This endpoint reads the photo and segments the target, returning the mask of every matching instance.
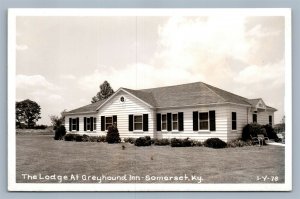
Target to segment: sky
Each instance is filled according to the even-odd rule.
[[[206,83],[250,99],[257,98],[262,98],[266,104],[279,110],[275,114],[275,123],[280,122],[284,114],[284,71],[285,66],[284,47],[284,17],[268,16],[233,16],[220,15],[212,16],[183,17],[179,16],[137,16],[120,17],[115,16],[105,17],[101,16],[77,17],[42,16],[18,16],[16,26],[16,101],[30,99],[36,101],[41,107],[41,118],[37,124],[50,124],[50,115],[59,115],[64,110],[70,110],[89,104],[99,90],[99,85],[107,80],[115,91],[120,87],[139,89],[182,84],[202,81]]]

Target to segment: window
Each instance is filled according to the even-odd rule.
[[[269,125],[273,126],[272,125],[272,116],[270,114],[269,119]]]
[[[167,115],[166,114],[162,114],[162,130],[167,130]]]
[[[134,130],[142,130],[143,128],[143,119],[142,115],[137,115],[135,116],[134,117]]]
[[[108,127],[113,125],[113,117],[105,117],[105,122],[106,128],[104,129],[108,130]]]
[[[172,130],[178,130],[178,114],[173,114],[172,117]]]
[[[93,130],[96,130],[96,117],[92,119],[94,120],[93,123]]]
[[[200,126],[199,124],[200,128],[198,129],[203,130],[208,130],[209,124],[208,116],[208,112],[200,112],[199,115],[199,122]]]
[[[86,128],[87,130],[91,130],[91,120],[88,116],[88,118],[86,118]]]
[[[77,120],[78,119],[74,118],[72,120],[72,130],[77,130]]]
[[[257,114],[253,114],[253,123],[257,123]]]
[[[236,112],[232,112],[232,130],[237,130],[237,125]]]
[[[121,103],[122,102],[126,101],[125,100],[123,96],[121,97],[120,98]]]

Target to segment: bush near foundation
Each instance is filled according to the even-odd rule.
[[[193,142],[193,141],[188,138],[184,139],[182,139],[172,138],[171,141],[171,147],[191,147]]]
[[[220,148],[225,148],[227,146],[226,142],[225,142],[218,138],[210,138],[204,141],[204,146],[217,149]]]
[[[106,142],[108,142],[110,144],[116,143],[120,143],[121,141],[118,129],[115,125],[111,125],[113,126],[109,126],[108,129],[106,137]]]
[[[64,140],[67,141],[75,141],[76,139],[77,134],[67,134],[64,136]]]
[[[168,139],[154,139],[153,141],[154,145],[163,146],[170,145],[170,140]]]
[[[64,126],[60,126],[55,130],[55,134],[54,139],[57,140],[62,140],[66,134],[66,130]]]
[[[250,123],[252,124],[248,124],[244,126],[242,133],[242,140],[247,141],[247,140],[251,140],[251,137],[256,137],[258,136],[256,135],[261,133],[262,126],[260,124],[254,123]]]
[[[275,141],[278,140],[278,137],[274,129],[271,125],[267,124],[265,125],[263,125],[262,128],[264,128],[266,131],[266,133],[269,139],[274,139]]]
[[[146,136],[144,137],[140,137],[136,139],[134,144],[136,145],[134,146],[151,146],[151,140],[150,136]]]
[[[228,142],[227,143],[227,147],[230,148],[241,147],[248,146],[252,146],[252,141],[244,141],[241,139],[234,139],[236,140],[232,140]]]
[[[134,144],[136,139],[137,138],[127,137],[129,138],[124,138],[124,142],[127,143]]]

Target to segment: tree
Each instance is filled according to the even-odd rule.
[[[93,97],[91,102],[94,103],[99,101],[102,100],[109,98],[114,92],[114,91],[111,87],[109,83],[106,81],[104,81],[100,86],[100,91],[96,94],[97,95]]]
[[[63,126],[65,122],[65,117],[64,113],[67,111],[65,110],[61,112],[61,116],[57,116],[53,115],[50,116],[51,123],[53,127],[53,130],[55,130],[61,126]]]
[[[31,100],[27,99],[19,102],[16,102],[16,122],[17,126],[20,126],[21,123],[23,123],[28,127],[26,128],[31,128],[35,126],[36,122],[40,119],[41,119],[40,115],[41,113],[41,109],[39,105],[35,102]]]

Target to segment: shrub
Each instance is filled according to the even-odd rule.
[[[232,140],[228,142],[227,143],[227,147],[229,148],[242,147],[247,146],[251,146],[252,144],[252,142],[250,141],[244,141],[241,139],[234,139],[236,140]]]
[[[131,137],[127,137],[129,138],[124,138],[124,142],[132,144],[134,144],[136,139]]]
[[[75,141],[78,142],[82,142],[83,140],[83,136],[78,134],[76,134],[75,137]]]
[[[106,136],[100,136],[97,138],[97,142],[106,142]]]
[[[252,124],[248,124],[244,126],[242,133],[242,139],[245,141],[249,140],[250,139],[252,138],[250,137],[256,137],[258,136],[256,135],[261,133],[261,125],[260,125],[256,123],[250,123]]]
[[[111,144],[112,143],[120,143],[121,140],[119,134],[118,128],[114,125],[110,126],[109,125],[106,137],[106,141]]]
[[[188,138],[184,139],[180,139],[172,138],[171,141],[171,147],[191,147],[192,145],[192,140],[191,140]]]
[[[57,140],[62,140],[63,138],[66,134],[66,130],[64,126],[60,126],[55,130],[55,134],[54,139]]]
[[[210,138],[204,141],[204,146],[212,148],[225,148],[227,145],[225,142],[218,138]]]
[[[270,140],[271,139],[277,140],[278,139],[278,135],[277,137],[276,133],[274,129],[271,125],[267,124],[268,125],[263,125],[262,128],[264,128],[266,132],[266,134]]]
[[[82,141],[85,142],[90,142],[90,137],[88,135],[84,134],[82,137]]]
[[[169,145],[170,145],[170,143],[169,139],[154,139],[153,141],[154,145],[162,146]]]
[[[64,136],[64,140],[67,141],[75,141],[76,140],[76,136],[78,135],[75,134],[67,134]]]
[[[193,140],[192,141],[192,146],[194,146],[198,147],[203,146],[203,143],[201,141]]]
[[[144,137],[140,137],[135,140],[135,146],[150,146],[151,144],[151,140],[150,136],[146,136]]]

